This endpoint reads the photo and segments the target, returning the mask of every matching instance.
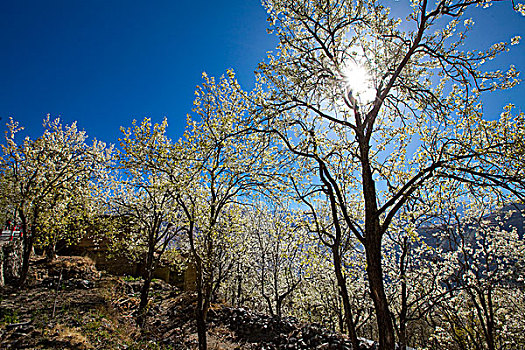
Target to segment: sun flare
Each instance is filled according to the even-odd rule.
[[[354,62],[349,62],[345,67],[343,71],[343,77],[347,94],[356,99],[359,104],[366,104],[374,100],[375,96],[375,91],[373,85],[372,77],[364,66]]]

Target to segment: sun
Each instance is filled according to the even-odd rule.
[[[374,89],[372,77],[364,66],[353,61],[349,61],[345,66],[343,72],[343,79],[347,95],[352,97],[360,104],[367,104],[375,99],[375,89]]]

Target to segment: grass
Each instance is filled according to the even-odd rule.
[[[139,281],[142,279],[139,277],[135,277],[126,275],[126,276],[123,277],[123,280],[126,282],[134,282]]]
[[[157,337],[152,337],[149,331],[145,332],[138,327],[132,315],[138,306],[138,299],[134,294],[130,294],[129,282],[141,281],[140,278],[129,276],[122,277],[103,275],[95,269],[90,260],[76,257],[62,257],[52,264],[35,265],[35,278],[44,279],[50,277],[57,278],[61,273],[63,281],[74,278],[83,278],[96,282],[92,288],[57,288],[38,283],[18,293],[0,295],[5,301],[0,310],[0,342],[9,341],[5,344],[16,344],[15,348],[19,347],[34,349],[101,349],[170,350],[174,348],[166,344],[157,343]],[[30,324],[25,328],[13,328],[6,331],[5,325],[22,322],[20,320],[31,320]],[[162,301],[161,293],[153,288],[150,303]],[[21,332],[27,334],[23,336],[15,335]]]
[[[4,325],[11,324],[19,322],[19,317],[18,312],[17,310],[7,309],[0,309],[0,320],[1,325]]]
[[[78,349],[80,350],[95,349],[91,343],[85,335],[81,332],[80,328],[76,327],[71,327],[61,324],[57,324],[54,328],[44,333],[52,344],[55,346],[64,346],[68,348]]]

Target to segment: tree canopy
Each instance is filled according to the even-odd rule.
[[[497,67],[498,58],[520,42],[519,36],[475,50],[465,48],[475,24],[467,15],[470,8],[480,6],[490,12],[491,0],[412,0],[405,19],[396,18],[379,0],[264,0],[271,31],[280,41],[255,72],[256,86],[252,91],[243,90],[231,69],[217,79],[204,74],[202,84],[196,88],[193,113],[188,115],[185,133],[178,141],[169,139],[166,119],[156,125],[147,118],[122,129],[123,135],[116,151],[97,141],[88,146],[86,133],[46,118],[43,136],[16,144],[17,122],[9,121],[1,162],[3,212],[15,211],[24,228],[24,281],[33,244],[52,244],[85,216],[100,214],[127,218],[128,232],[118,234],[124,254],[133,255],[145,265],[139,322],[145,322],[148,293],[154,268],[169,249],[178,250],[196,270],[196,319],[200,349],[206,349],[207,314],[212,301],[224,300],[280,316],[288,314],[347,333],[354,348],[359,349],[361,336],[379,341],[380,350],[411,346],[429,349],[502,349],[523,347],[524,268],[525,116],[510,101],[499,116],[484,115],[484,95],[513,88],[519,81],[515,66]],[[506,2],[518,12],[525,13],[524,5]],[[90,205],[93,197],[106,206]]]

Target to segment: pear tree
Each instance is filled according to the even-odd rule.
[[[112,148],[95,139],[89,146],[86,133],[78,129],[75,122],[70,125],[62,125],[59,119],[50,120],[48,115],[44,120],[44,133],[34,141],[27,136],[22,142],[17,142],[16,135],[23,129],[12,118],[7,124],[5,142],[2,146],[3,153],[0,166],[7,191],[3,194],[16,212],[16,220],[20,222],[23,233],[23,247],[21,275],[18,284],[23,285],[26,281],[29,269],[29,262],[35,242],[47,244],[54,240],[49,235],[55,235],[55,230],[47,230],[53,220],[66,220],[68,205],[75,205],[75,196],[81,188],[83,195],[91,196],[90,189],[104,171],[111,156]],[[57,227],[56,221],[52,226]],[[56,218],[51,216],[57,214]]]
[[[516,196],[523,194],[523,171],[515,151],[521,142],[519,136],[522,117],[509,113],[489,123],[483,113],[483,96],[492,92],[511,88],[518,83],[518,73],[514,66],[503,69],[490,70],[484,63],[509,50],[521,38],[509,35],[508,41],[495,43],[479,50],[468,50],[464,47],[475,24],[465,15],[473,6],[490,7],[492,1],[412,0],[405,20],[399,19],[377,1],[360,0],[300,1],[268,0],[263,2],[269,14],[270,30],[280,38],[277,48],[261,65],[258,72],[267,92],[259,110],[260,130],[276,136],[286,150],[302,164],[294,175],[301,176],[296,182],[300,199],[310,201],[321,194],[329,204],[333,232],[349,232],[363,245],[370,294],[374,304],[380,349],[395,349],[394,323],[386,292],[382,249],[386,233],[399,212],[423,185],[431,185],[437,177],[450,177],[474,185],[496,187]],[[352,320],[352,310],[346,309],[347,319]]]
[[[146,118],[140,123],[134,121],[132,126],[128,128],[120,128],[123,134],[117,154],[115,181],[108,202],[111,214],[126,221],[128,225],[127,232],[118,232],[113,238],[114,246],[119,248],[130,258],[141,262],[143,283],[141,290],[140,301],[137,320],[140,325],[144,325],[148,302],[148,296],[154,272],[168,250],[172,249],[184,226],[181,213],[174,197],[171,183],[163,169],[168,161],[176,163],[176,157],[171,159],[172,141],[166,134],[167,118],[159,124],[152,124],[150,119]]]
[[[213,296],[232,269],[232,259],[236,238],[240,233],[240,218],[243,214],[243,207],[250,203],[254,191],[265,192],[271,185],[271,177],[267,176],[272,167],[272,155],[267,135],[252,132],[252,120],[250,112],[254,107],[253,102],[261,92],[256,90],[250,93],[243,91],[236,79],[233,70],[228,70],[225,75],[217,80],[203,73],[203,84],[198,86],[195,93],[194,110],[195,117],[188,116],[188,127],[183,137],[178,144],[182,161],[178,164],[167,168],[170,180],[174,187],[175,198],[184,215],[186,236],[191,258],[196,268],[196,281],[197,297],[196,318],[200,350],[206,348],[206,318]]]

